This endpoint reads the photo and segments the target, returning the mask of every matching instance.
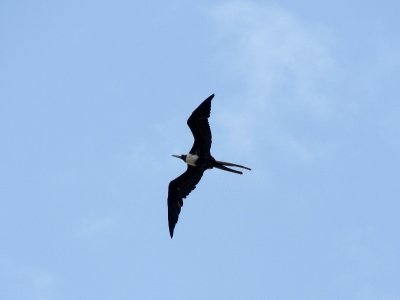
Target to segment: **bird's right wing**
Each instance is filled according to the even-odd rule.
[[[172,239],[175,226],[178,220],[181,209],[183,205],[183,199],[187,197],[196,187],[202,176],[205,170],[205,169],[189,166],[188,166],[187,170],[182,174],[178,177],[170,182],[168,190],[168,214],[169,232]]]
[[[192,132],[194,139],[194,143],[189,153],[202,156],[206,156],[210,155],[210,151],[212,140],[212,136],[208,120],[210,116],[211,108],[211,101],[214,97],[214,93],[207,98],[194,110],[189,118],[188,117],[187,123]]]

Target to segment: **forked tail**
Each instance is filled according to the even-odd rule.
[[[226,167],[229,166],[237,167],[249,170],[251,170],[250,168],[240,165],[232,163],[220,161],[215,161],[215,163],[214,167],[219,169],[231,172],[238,174],[243,174],[243,172],[235,170],[231,168]]]

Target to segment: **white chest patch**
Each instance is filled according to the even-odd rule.
[[[195,166],[195,163],[199,157],[196,155],[191,154],[187,154],[186,158],[186,162],[188,165]]]

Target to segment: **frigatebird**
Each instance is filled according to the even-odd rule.
[[[242,174],[242,172],[228,167],[227,166],[237,167],[250,170],[250,168],[237,164],[215,160],[210,151],[212,140],[211,132],[208,120],[211,110],[211,104],[214,94],[212,94],[201,103],[192,113],[188,119],[187,123],[194,137],[194,142],[192,147],[188,154],[178,155],[171,156],[182,159],[187,165],[187,170],[178,177],[169,183],[168,192],[168,214],[169,230],[171,238],[173,237],[174,229],[179,217],[180,212],[183,205],[183,199],[187,197],[196,187],[202,177],[204,172],[208,169],[216,168],[238,174]]]

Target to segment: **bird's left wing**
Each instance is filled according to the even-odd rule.
[[[183,205],[183,199],[187,197],[196,187],[202,176],[205,170],[205,169],[189,166],[188,166],[187,170],[182,174],[178,177],[170,182],[168,190],[168,214],[169,232],[172,239],[175,226],[178,220],[181,209]]]
[[[194,142],[192,147],[189,153],[203,156],[209,156],[212,140],[212,136],[208,120],[210,116],[211,108],[211,101],[215,95],[213,94],[207,98],[194,110],[189,118],[188,117],[187,123],[189,127],[192,132],[194,138]]]

